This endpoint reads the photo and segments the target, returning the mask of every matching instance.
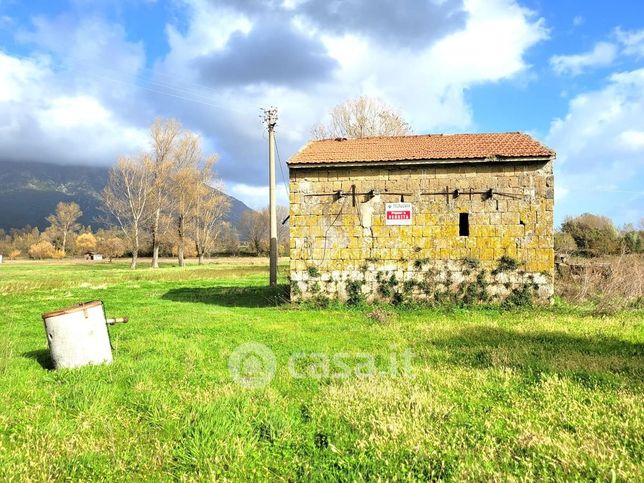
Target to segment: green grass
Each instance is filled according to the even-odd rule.
[[[325,310],[275,305],[276,293],[265,288],[266,267],[223,264],[128,271],[125,264],[43,264],[11,262],[0,265],[0,480],[52,480],[269,479],[274,480],[381,479],[507,480],[511,479],[644,480],[644,314],[637,310],[599,319],[583,309],[560,305],[551,308],[504,312],[493,308],[443,310],[391,308],[376,322],[367,309],[336,307]],[[113,365],[52,372],[40,313],[91,299],[103,299],[109,316],[129,316],[131,323],[110,328],[115,360]],[[287,367],[291,353],[373,353],[379,370],[386,370],[391,352],[413,351],[413,377],[382,375],[363,378],[292,378]],[[234,383],[228,371],[228,357],[238,345],[249,342],[265,343],[277,356],[277,374],[268,387],[249,390]]]

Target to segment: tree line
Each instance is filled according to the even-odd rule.
[[[157,119],[151,126],[149,149],[132,156],[122,156],[110,171],[108,182],[101,195],[104,214],[98,222],[105,227],[94,232],[90,226],[83,227],[77,222],[83,213],[78,203],[58,203],[54,213],[47,217],[49,225],[44,231],[29,227],[12,230],[8,233],[0,229],[0,253],[11,259],[28,256],[34,259],[61,258],[70,255],[83,255],[89,252],[98,252],[110,260],[128,254],[131,258],[130,268],[137,268],[139,255],[151,255],[151,267],[158,268],[160,256],[176,255],[179,266],[184,266],[187,257],[197,257],[199,264],[204,263],[205,257],[214,253],[239,254],[242,249],[239,231],[224,219],[230,208],[229,198],[221,191],[222,184],[214,169],[218,156],[204,154],[201,140],[198,135],[182,127],[178,121]],[[241,235],[247,242],[247,251],[256,255],[267,253],[269,236],[269,211],[265,209],[258,211],[250,210],[242,214],[240,225]],[[280,254],[286,254],[289,248],[287,223],[279,223]],[[288,217],[288,208],[280,206],[277,211],[281,222]]]
[[[565,253],[587,257],[596,257],[626,253],[644,253],[644,219],[641,219],[639,229],[630,224],[623,226],[620,230],[616,227],[610,218],[589,213],[585,213],[579,216],[566,218],[559,229],[555,234],[555,250],[560,253]]]
[[[152,250],[152,268],[158,268],[159,253],[162,241],[169,232],[174,237],[179,266],[185,266],[187,240],[192,239],[200,264],[224,229],[223,219],[230,206],[228,199],[220,190],[221,182],[213,170],[218,156],[204,154],[201,138],[196,134],[182,127],[178,121],[157,119],[150,129],[150,149],[133,156],[122,156],[110,172],[108,183],[101,195],[108,222],[113,223],[120,232],[131,255],[131,268],[136,268],[144,237],[149,234]]]

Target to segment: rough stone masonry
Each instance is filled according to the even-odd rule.
[[[437,135],[320,140],[309,143],[289,160],[290,185],[290,269],[292,300],[312,298],[396,302],[411,300],[473,302],[516,300],[526,297],[544,303],[552,300],[554,267],[553,232],[554,187],[553,168],[554,152],[525,134],[517,133]]]

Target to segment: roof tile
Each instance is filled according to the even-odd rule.
[[[556,153],[525,133],[506,133],[398,136],[394,137],[375,137],[356,139],[327,139],[310,142],[289,160],[289,165],[358,163],[363,162],[394,162],[414,160],[441,160],[507,158],[553,157]]]

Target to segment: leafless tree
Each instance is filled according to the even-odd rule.
[[[83,214],[78,204],[73,202],[68,203],[60,202],[57,204],[55,214],[50,215],[46,218],[50,225],[49,229],[55,236],[59,236],[61,240],[61,250],[64,257],[65,254],[68,236],[80,229],[80,225],[77,222],[78,218]]]
[[[211,180],[203,180],[201,186],[198,187],[197,199],[194,208],[191,226],[193,239],[195,240],[199,264],[203,264],[206,253],[211,250],[221,231],[223,223],[223,218],[230,208],[230,201],[221,191],[210,186]]]
[[[126,240],[132,253],[131,268],[136,268],[143,227],[148,223],[154,214],[149,202],[153,196],[154,183],[151,182],[152,162],[149,156],[143,155],[136,158],[122,157],[111,170],[108,183],[102,194],[103,203],[106,210],[116,221]]]
[[[362,138],[372,136],[395,136],[406,135],[412,132],[410,124],[403,119],[396,109],[388,105],[379,99],[362,96],[338,105],[330,112],[328,121],[317,125],[313,130],[312,134],[315,139],[336,138]]]
[[[178,141],[174,156],[172,172],[170,178],[170,189],[172,210],[176,223],[178,245],[177,250],[178,261],[180,266],[185,266],[184,254],[185,246],[186,228],[191,221],[196,207],[200,200],[203,192],[203,185],[212,178],[212,171],[217,156],[204,157],[200,137],[192,132],[185,132]]]
[[[240,246],[239,234],[236,229],[232,226],[230,222],[222,222],[219,230],[218,243],[218,249],[224,252],[235,256],[239,254]]]
[[[242,214],[241,223],[242,230],[248,241],[251,248],[257,256],[268,251],[270,232],[270,212],[268,208],[265,208],[260,211],[247,211]],[[277,206],[276,210],[277,214],[278,228],[278,246],[281,252],[285,253],[288,246],[289,232],[288,221],[284,222],[288,216],[289,211],[288,207],[282,206]]]
[[[167,187],[175,149],[182,130],[181,124],[173,119],[166,120],[156,119],[150,129],[152,151],[151,156],[152,181],[151,206],[153,213],[151,224],[152,250],[152,268],[158,268],[159,250],[163,228],[161,221],[161,214],[168,201]]]
[[[252,210],[245,211],[241,217],[241,227],[243,231],[243,234],[247,239],[251,248],[255,253],[258,256],[266,251],[268,247],[269,227],[267,213],[269,211],[265,209],[266,214]]]

